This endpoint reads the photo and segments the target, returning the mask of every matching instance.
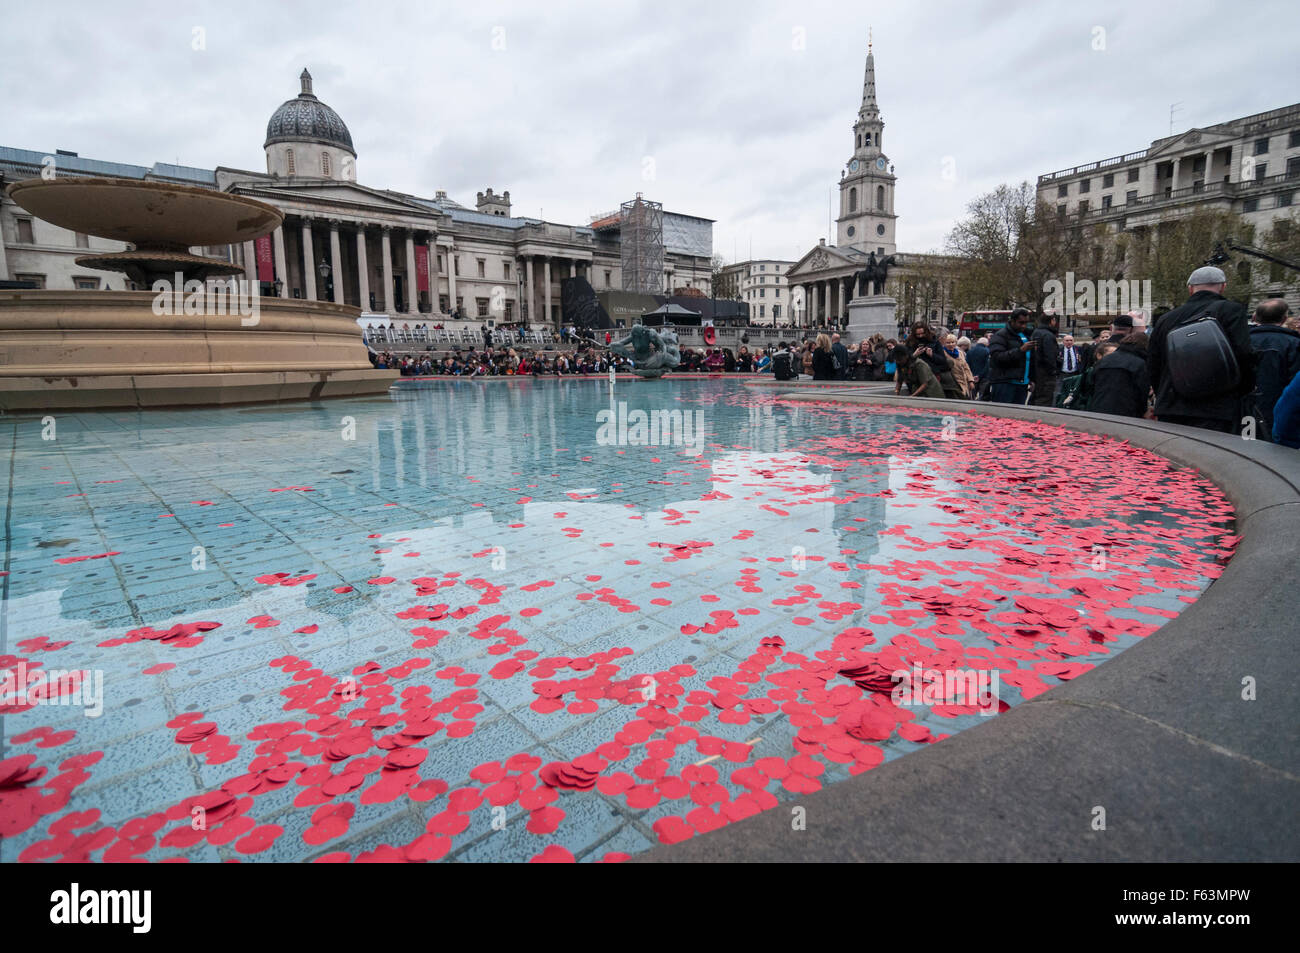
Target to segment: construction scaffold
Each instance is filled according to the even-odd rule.
[[[620,257],[623,291],[650,294],[663,294],[665,256],[663,234],[663,207],[661,203],[644,200],[640,192],[634,200],[622,203],[620,210]]]

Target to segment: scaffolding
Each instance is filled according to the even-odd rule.
[[[620,258],[623,291],[647,294],[662,294],[664,290],[664,271],[665,255],[663,233],[663,207],[661,203],[644,200],[640,192],[634,200],[622,203],[620,210]]]

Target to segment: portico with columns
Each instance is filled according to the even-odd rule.
[[[268,202],[286,214],[270,238],[271,283],[281,296],[332,301],[358,307],[368,316],[412,319],[458,317],[557,326],[561,322],[563,280],[582,276],[599,291],[616,287],[620,253],[616,239],[597,235],[591,226],[572,226],[512,215],[510,193],[480,192],[476,208],[464,207],[439,190],[432,199],[364,186],[357,181],[356,150],[341,118],[315,96],[310,77],[304,70],[301,94],[278,108],[267,127],[267,173],[223,167],[214,170],[216,188]],[[675,270],[695,288],[707,289],[710,273],[707,249],[665,260],[666,287],[675,285]],[[250,278],[258,274],[256,246],[251,243],[232,250]]]

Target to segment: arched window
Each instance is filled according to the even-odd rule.
[[[871,145],[871,133],[865,133],[865,145],[870,148]]]
[[[856,138],[857,148],[861,149],[862,145],[862,137],[859,133]]]
[[[858,197],[856,187],[850,188],[849,197],[849,212],[856,212],[858,205]]]
[[[876,195],[876,208],[880,210],[885,210],[885,190],[882,184],[881,186],[877,186]]]
[[[287,170],[288,175],[296,175],[294,152],[291,148],[286,150]]]
[[[330,157],[328,153],[324,152],[322,154],[322,175],[326,177],[330,177]]]

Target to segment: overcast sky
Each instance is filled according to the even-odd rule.
[[[1300,20],[1293,0],[1067,3],[1048,2],[874,3],[702,0],[639,2],[382,2],[83,2],[9,5],[0,34],[0,145],[147,165],[158,161],[264,170],[265,122],[281,102],[297,95],[300,69],[310,68],[317,95],[339,113],[353,134],[360,183],[430,196],[438,188],[471,208],[479,189],[511,190],[515,213],[579,225],[641,192],[671,210],[715,219],[714,249],[725,257],[797,258],[828,233],[828,199],[852,151],[852,126],[859,106],[869,26],[873,31],[886,152],[896,167],[899,251],[937,250],[970,199],[999,185],[1142,148],[1170,131],[1170,104],[1177,132],[1300,101]]]

